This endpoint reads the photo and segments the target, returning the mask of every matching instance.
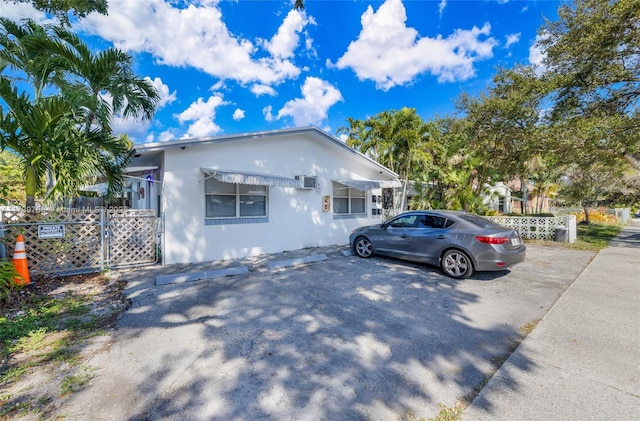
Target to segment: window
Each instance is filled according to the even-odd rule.
[[[435,228],[446,228],[452,225],[453,221],[447,219],[442,217],[431,215],[426,215],[422,217],[420,223],[420,227]]]
[[[334,213],[343,215],[354,214],[365,214],[366,212],[365,202],[366,196],[366,192],[353,188],[344,185],[333,181],[333,205]]]
[[[400,216],[392,220],[388,225],[395,228],[411,228],[415,227],[418,216],[416,215],[403,215],[405,216]]]
[[[238,184],[226,183],[218,181],[212,178],[205,179],[206,218],[231,218],[254,217],[263,217],[267,215],[267,208],[268,186]]]

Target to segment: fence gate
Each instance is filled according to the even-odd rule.
[[[157,245],[156,218],[154,210],[110,209],[90,209],[40,209],[34,212],[26,212],[22,210],[3,210],[0,214],[0,242],[4,243],[8,258],[12,257],[17,235],[23,234],[30,273],[37,276],[42,274],[61,275],[95,272],[108,268],[154,264],[157,259]]]
[[[118,211],[108,211],[106,221],[107,262],[110,268],[154,264],[157,260],[157,232],[156,228],[158,219],[154,210],[140,210],[127,209]]]

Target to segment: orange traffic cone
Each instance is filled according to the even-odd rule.
[[[24,240],[23,235],[19,234],[17,238],[12,261],[16,269],[20,276],[14,278],[14,282],[19,285],[27,285],[31,283],[29,275]]]

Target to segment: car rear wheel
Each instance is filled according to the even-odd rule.
[[[359,257],[366,258],[370,257],[372,254],[372,245],[370,241],[365,237],[358,237],[354,243],[354,251]]]
[[[473,273],[473,265],[471,259],[464,252],[457,250],[448,250],[441,259],[441,267],[447,276],[457,279],[464,279],[470,277]]]

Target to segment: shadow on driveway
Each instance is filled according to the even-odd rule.
[[[120,320],[112,347],[91,360],[98,373],[92,385],[75,396],[73,405],[65,409],[71,417],[99,419],[205,419],[209,420],[272,419],[391,420],[435,417],[440,403],[452,407],[458,398],[470,395],[523,336],[520,326],[542,317],[591,259],[592,253],[567,250],[568,255],[540,248],[529,253],[528,261],[504,273],[478,273],[472,279],[457,281],[443,276],[437,268],[389,259],[333,256],[329,260],[303,266],[270,271],[256,270],[246,275],[160,287],[152,284],[158,269],[133,271],[127,274],[133,306]],[[573,266],[549,273],[548,267],[556,268],[570,258]],[[531,362],[523,358],[518,370],[530,370]]]

